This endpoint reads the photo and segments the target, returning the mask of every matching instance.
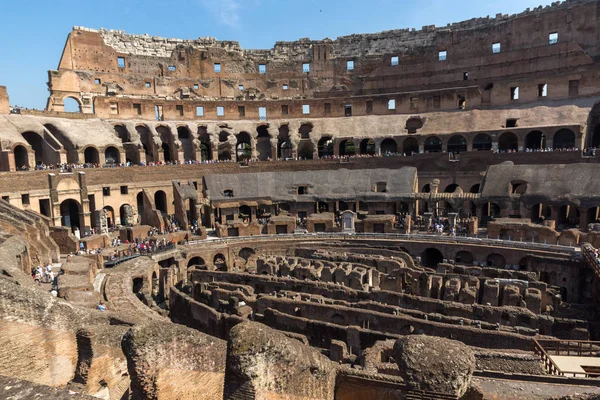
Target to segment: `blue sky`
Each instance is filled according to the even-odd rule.
[[[294,40],[306,37],[314,39],[333,38],[354,33],[364,33],[434,24],[440,26],[474,17],[494,16],[498,13],[513,13],[552,3],[545,0],[370,0],[175,0],[109,0],[97,1],[53,0],[37,0],[15,1],[2,1],[1,13],[3,22],[0,26],[0,84],[8,87],[11,104],[32,108],[44,109],[47,95],[47,70],[57,68],[67,35],[75,25],[97,28],[117,29],[132,33],[181,38],[195,38],[203,36],[212,36],[222,40],[237,40],[245,48],[271,48],[277,40]]]

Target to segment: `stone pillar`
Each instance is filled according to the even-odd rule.
[[[580,219],[579,228],[582,232],[586,232],[587,230],[589,209],[585,208],[581,208],[579,209],[580,213]]]
[[[59,153],[60,163],[62,164],[66,164],[67,162],[67,152],[64,150],[60,150]]]
[[[333,152],[335,156],[339,156],[340,154],[340,148],[339,148],[341,141],[339,141],[336,139],[334,139],[333,142]]]
[[[456,213],[448,213],[449,225],[452,227],[456,227],[457,217],[458,219],[458,214]]]
[[[276,138],[272,138],[270,139],[271,149],[271,158],[272,160],[276,160],[279,158],[278,149],[278,139]]]

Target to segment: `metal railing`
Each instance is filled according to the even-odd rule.
[[[534,353],[540,356],[542,362],[547,372],[552,375],[593,378],[600,378],[600,372],[591,372],[565,371],[561,370],[554,360],[552,359],[552,355],[559,356],[586,357],[597,358],[600,353],[600,341],[583,341],[571,340],[549,339],[534,339]]]
[[[310,233],[308,234],[278,234],[236,237],[219,238],[208,240],[196,240],[190,241],[186,244],[193,245],[209,243],[214,244],[222,244],[257,241],[290,240],[307,238],[308,239],[312,237],[322,239],[359,240],[369,239],[386,240],[397,240],[430,241],[445,243],[477,244],[489,246],[502,247],[507,247],[558,252],[572,256],[581,257],[581,249],[580,247],[532,242],[526,242],[479,237],[461,236],[443,236],[432,234],[410,234],[388,233]]]

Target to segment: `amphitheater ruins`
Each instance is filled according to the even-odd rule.
[[[57,70],[48,71],[48,109],[39,111],[11,107],[5,86],[0,91],[0,399],[224,399],[228,400],[509,399],[593,399],[600,392],[600,174],[600,0],[569,0],[511,15],[478,18],[442,27],[433,26],[327,39],[276,43],[271,50],[243,50],[238,43],[207,38],[184,40],[74,27],[67,39]],[[68,100],[78,103],[79,112],[64,112]]]

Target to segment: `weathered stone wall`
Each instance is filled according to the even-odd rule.
[[[8,114],[10,111],[10,104],[7,90],[5,86],[0,86],[0,114]]]

